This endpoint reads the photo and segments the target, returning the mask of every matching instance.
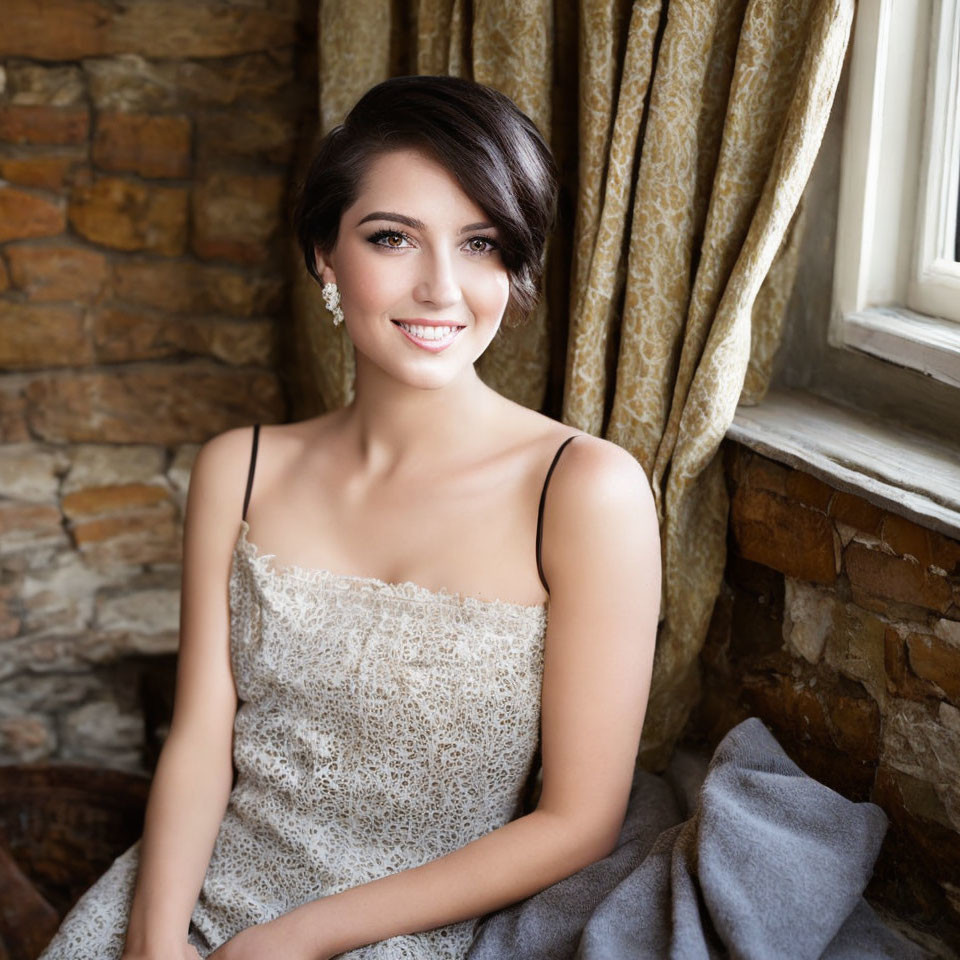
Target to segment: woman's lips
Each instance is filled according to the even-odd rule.
[[[442,351],[452,344],[463,328],[463,327],[456,328],[453,333],[442,339],[428,340],[418,337],[411,332],[407,330],[397,321],[393,321],[395,325],[405,337],[416,345],[430,352],[436,353]]]

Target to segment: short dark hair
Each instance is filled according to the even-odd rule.
[[[499,230],[501,257],[510,275],[511,303],[507,312],[525,318],[536,304],[544,268],[545,244],[557,216],[558,171],[552,152],[532,120],[506,95],[487,85],[449,75],[411,75],[390,78],[373,86],[359,99],[343,120],[321,138],[297,194],[293,211],[294,227],[308,272],[321,283],[315,261],[315,247],[328,254],[336,246],[342,212],[356,200],[363,176],[373,158],[395,149],[414,148],[423,151],[447,169]]]

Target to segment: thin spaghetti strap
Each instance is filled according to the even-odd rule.
[[[260,424],[258,423],[253,425],[253,434],[251,455],[245,494],[243,506],[242,519],[245,520],[250,497],[252,489],[258,446]]]
[[[551,463],[546,475],[542,490],[539,504],[536,540],[536,556],[538,571],[541,581],[549,595],[549,588],[544,575],[541,558],[541,551],[543,527],[543,517],[547,488],[551,475],[564,448],[577,434],[567,438],[559,447]]]

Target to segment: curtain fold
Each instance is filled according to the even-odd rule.
[[[562,346],[560,420],[621,445],[638,459],[651,481],[661,525],[663,588],[654,675],[638,761],[649,770],[663,770],[699,696],[699,657],[725,566],[728,507],[719,448],[738,403],[757,403],[768,387],[786,301],[793,283],[803,222],[801,198],[824,132],[851,31],[855,0],[580,0],[577,6],[561,0],[422,0],[400,8],[397,0],[320,0],[320,126],[324,133],[370,85],[397,73],[454,74],[494,86],[514,99],[551,143],[571,193],[572,214],[549,242],[545,294],[527,325],[503,328],[477,364],[483,380],[515,401],[543,410],[553,354]],[[312,386],[323,409],[352,400],[353,352],[343,331],[326,322],[318,290],[301,269],[292,294],[297,335],[309,358]]]

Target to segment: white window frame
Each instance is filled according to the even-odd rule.
[[[960,389],[960,266],[951,256],[955,236],[960,143],[958,108],[960,65],[960,0],[859,0],[852,41],[849,90],[844,125],[833,298],[828,335],[829,346],[854,350],[921,372]]]

